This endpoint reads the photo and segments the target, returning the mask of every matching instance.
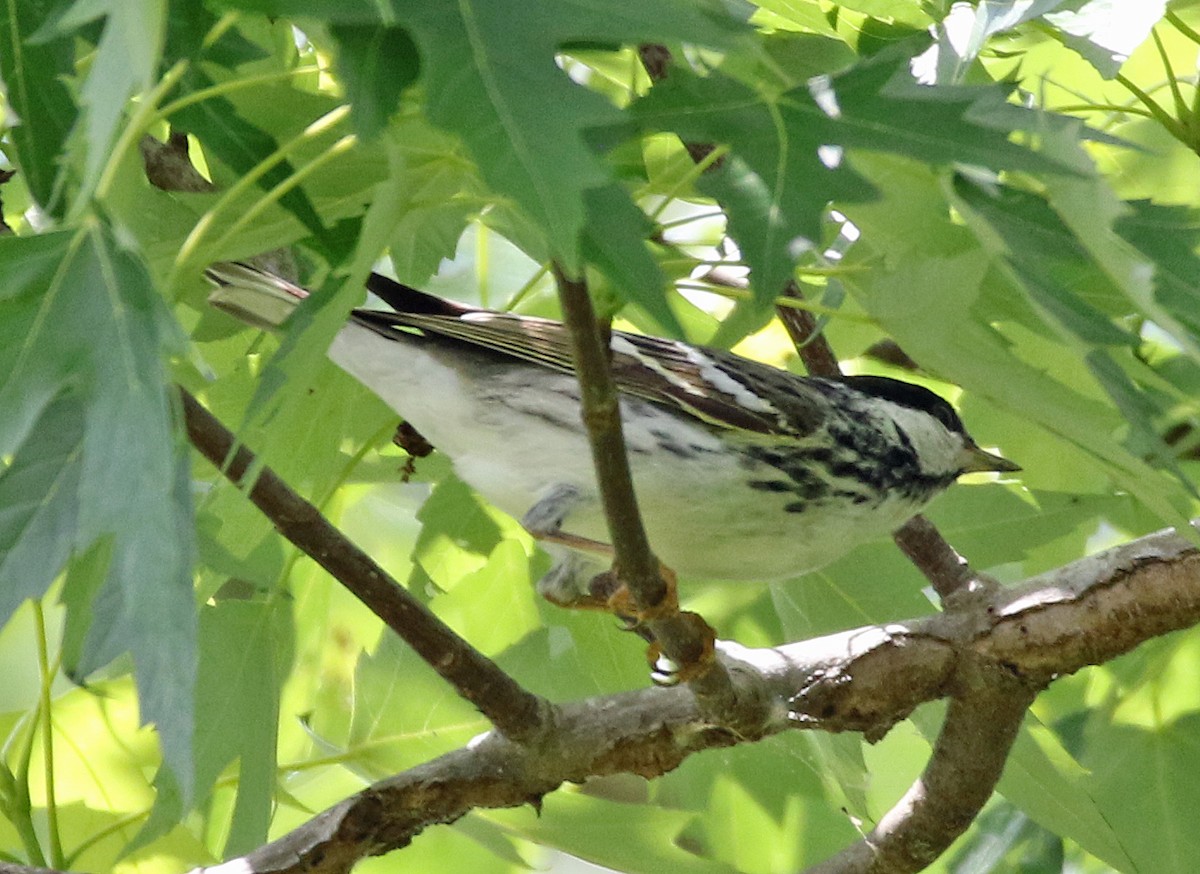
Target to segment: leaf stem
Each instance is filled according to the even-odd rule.
[[[547,263],[542,263],[538,268],[530,277],[512,296],[505,306],[504,311],[509,312],[513,311],[522,301],[550,271],[550,265]]]
[[[1170,62],[1170,58],[1156,28],[1151,28],[1151,35],[1167,76],[1167,84],[1171,92],[1177,116],[1177,120],[1183,130],[1189,134],[1188,145],[1192,144],[1190,117],[1190,107],[1183,97],[1177,80]]]
[[[669,204],[679,197],[679,193],[691,186],[706,172],[720,161],[728,154],[729,150],[727,146],[718,146],[705,153],[680,180],[663,194],[661,202],[649,213],[649,218],[656,223]]]
[[[1186,24],[1175,12],[1168,10],[1164,16],[1166,20],[1182,34],[1192,41],[1200,45],[1200,32],[1198,32]]]
[[[217,202],[203,215],[189,233],[180,248],[168,278],[167,288],[175,288],[181,272],[192,262],[201,243],[215,225],[221,213],[232,206],[241,195],[258,184],[259,180],[303,143],[324,133],[345,119],[349,113],[349,106],[341,106],[327,113],[305,128],[302,132],[283,144],[243,175],[221,195]],[[272,203],[298,183],[291,181],[301,173],[298,171],[266,194],[259,202]],[[261,211],[257,204],[240,216],[233,226],[239,229],[245,225],[247,217],[251,212],[256,217]],[[230,238],[231,232],[226,232],[221,238],[222,242]],[[331,149],[336,147],[344,140],[339,140]],[[282,187],[289,182],[287,189]]]
[[[1185,144],[1189,142],[1187,130],[1143,90],[1124,75],[1119,73],[1114,77],[1119,83],[1136,96],[1156,120],[1174,137]]]
[[[322,153],[304,165],[299,167],[285,179],[268,191],[264,197],[260,198],[231,224],[223,235],[213,244],[216,249],[221,250],[228,246],[270,206],[279,201],[290,191],[296,188],[306,179],[330,161],[354,146],[358,141],[356,135],[348,134],[334,143]]]
[[[13,731],[5,745],[6,749],[17,744],[19,737],[18,761],[11,773],[11,780],[6,780],[8,790],[4,811],[19,836],[27,858],[34,865],[43,866],[47,863],[32,817],[32,806],[29,789],[29,779],[33,746],[36,740],[38,712],[36,708],[27,714]]]
[[[174,87],[185,73],[189,65],[188,60],[180,60],[172,66],[153,89],[142,100],[124,128],[111,152],[94,190],[93,197],[85,197],[86,192],[82,192],[72,211],[72,218],[77,219],[93,200],[105,199],[127,152],[132,149],[154,120],[158,101]]]
[[[40,601],[32,601],[40,682],[38,707],[42,750],[44,787],[51,867],[66,868],[60,833],[56,799],[52,709],[52,684],[56,671],[51,667],[47,639],[44,610]]]

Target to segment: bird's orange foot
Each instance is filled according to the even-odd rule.
[[[588,598],[592,602],[603,603],[605,609],[621,618],[632,629],[646,622],[666,618],[679,613],[679,607],[676,576],[671,569],[660,563],[659,573],[664,585],[664,590],[657,603],[644,609],[639,607],[627,585],[620,578],[616,568],[595,576],[590,583]]]

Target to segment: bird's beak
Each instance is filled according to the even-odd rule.
[[[1013,472],[1022,470],[1019,465],[999,455],[987,452],[973,444],[964,448],[962,463],[962,469],[964,473],[977,472]]]

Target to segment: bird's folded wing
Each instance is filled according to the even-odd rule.
[[[620,392],[674,408],[710,426],[765,435],[804,436],[818,426],[826,406],[820,393],[801,377],[722,351],[702,348],[667,339],[615,331],[611,341],[613,375]],[[398,339],[416,329],[567,374],[575,374],[568,332],[561,322],[476,308],[439,298],[375,274],[367,286],[395,311],[356,309],[351,318],[378,333]],[[214,305],[258,327],[277,329],[309,292],[278,276],[245,264],[226,262],[210,266],[206,274],[218,286],[209,299]]]
[[[702,349],[672,340],[614,331],[612,335],[612,371],[619,390],[630,395],[672,406],[712,426],[764,434],[795,434],[795,417],[776,407],[770,398],[754,390],[754,385],[774,391],[785,387],[789,406],[805,405],[814,412],[821,397],[796,376],[716,350]],[[356,310],[354,319],[380,333],[415,328],[568,374],[575,374],[567,328],[557,321],[479,310],[452,316]]]

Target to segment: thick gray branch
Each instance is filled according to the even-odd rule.
[[[1152,535],[993,594],[975,607],[914,621],[867,627],[774,649],[752,650],[727,644],[721,656],[737,689],[740,712],[728,716],[740,726],[758,724],[758,731],[734,733],[704,716],[689,689],[653,689],[591,699],[564,706],[556,727],[537,748],[512,743],[498,734],[373,786],[325,812],[301,828],[239,860],[212,868],[209,872],[346,872],[359,858],[400,848],[428,825],[453,821],[474,807],[502,807],[533,803],[562,783],[620,771],[651,777],[666,773],[697,750],[753,740],[791,728],[860,731],[875,739],[925,701],[954,695],[951,713],[987,698],[995,711],[1023,712],[1030,694],[1058,676],[1110,660],[1152,637],[1200,623],[1200,553],[1184,539],[1165,533]],[[912,836],[928,827],[943,837],[947,817],[961,830],[956,811],[983,803],[981,799],[945,791],[941,783],[972,770],[953,756],[978,747],[978,736],[963,744],[957,731],[1005,734],[988,740],[1003,755],[1017,718],[982,721],[968,714],[952,733],[950,723],[938,745],[953,748],[940,765],[936,753],[924,778],[863,843],[848,850],[854,864],[827,870],[917,870],[907,863]],[[879,846],[899,851],[899,864],[878,868]],[[889,847],[896,822],[905,822],[906,845]]]

